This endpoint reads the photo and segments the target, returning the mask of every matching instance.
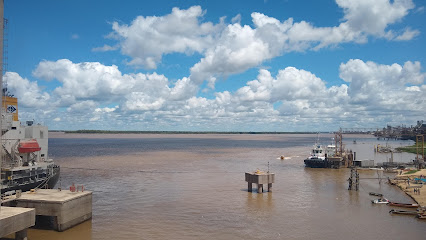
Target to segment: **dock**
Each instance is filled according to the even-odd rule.
[[[27,229],[35,225],[35,209],[30,208],[8,207],[4,207],[2,206],[0,210],[0,238],[2,238],[15,233],[15,240],[22,240],[27,239]]]
[[[52,228],[57,231],[63,231],[92,218],[92,191],[87,191],[73,192],[69,190],[47,189],[40,189],[35,192],[26,192],[16,199],[16,206],[22,208],[31,208],[35,209],[35,215],[43,217],[37,219],[47,219],[45,217],[49,217],[53,220],[53,224]]]
[[[263,186],[264,184],[268,184],[268,191],[272,193],[272,183],[274,183],[275,175],[274,173],[259,171],[260,170],[253,172],[246,172],[245,175],[245,181],[248,182],[248,191],[252,193],[252,183],[256,183],[258,187],[258,193],[263,193]]]

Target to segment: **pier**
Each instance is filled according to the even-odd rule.
[[[35,209],[29,208],[7,207],[0,207],[0,238],[2,238],[15,233],[15,240],[23,240],[27,239],[27,229],[35,225]]]
[[[268,191],[272,193],[272,183],[274,183],[275,174],[273,173],[260,171],[258,170],[254,172],[246,172],[245,175],[245,181],[248,182],[248,191],[252,193],[252,185],[253,183],[257,184],[258,188],[258,193],[263,193],[263,185],[266,184],[268,185]]]
[[[30,208],[35,209],[35,213],[38,217],[37,221],[41,221],[44,219],[53,219],[53,224],[52,228],[57,231],[63,231],[92,218],[92,192],[88,191],[73,192],[69,190],[64,190],[60,191],[56,189],[40,189],[35,192],[24,192],[20,197],[15,200],[17,207]]]

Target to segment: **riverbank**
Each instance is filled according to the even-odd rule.
[[[423,185],[414,183],[414,179],[416,178],[420,178],[422,175],[424,179],[426,175],[426,169],[422,169],[414,173],[409,174],[405,174],[408,172],[402,172],[402,174],[398,174],[394,179],[395,180],[391,180],[391,183],[396,185],[416,202],[421,206],[426,206],[426,188],[422,188]],[[416,189],[420,189],[420,191],[416,192],[413,191]]]
[[[401,151],[409,153],[417,154],[418,149],[420,153],[422,153],[421,149],[423,146],[423,153],[426,150],[425,143],[422,144],[421,141],[419,144],[415,143],[415,144],[410,146],[400,147],[396,148],[397,151]]]

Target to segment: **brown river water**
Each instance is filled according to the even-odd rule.
[[[50,133],[49,154],[61,167],[61,180],[56,187],[68,188],[72,183],[83,184],[87,190],[93,191],[93,219],[63,232],[33,229],[28,232],[29,239],[243,239],[398,239],[423,239],[426,234],[426,221],[417,219],[412,216],[394,216],[389,214],[390,207],[386,205],[372,205],[370,200],[375,199],[368,192],[381,192],[390,200],[398,202],[413,202],[410,198],[397,188],[379,180],[369,178],[394,176],[381,171],[365,170],[360,172],[360,191],[347,191],[350,169],[315,169],[305,168],[303,163],[316,139],[316,135],[301,134],[277,135],[147,135],[140,134],[93,135]],[[346,147],[357,152],[357,159],[373,159],[377,162],[386,161],[391,155],[373,153],[374,144],[401,146],[412,145],[411,141],[380,141],[368,135],[346,135],[344,140]],[[247,192],[247,184],[244,180],[244,173],[258,169],[268,171],[268,161],[270,171],[276,173],[272,191],[261,194]],[[394,154],[394,161],[407,162],[414,158],[413,154]],[[332,135],[322,134],[319,139],[325,144],[330,144]],[[282,155],[286,156],[285,160],[278,159]]]

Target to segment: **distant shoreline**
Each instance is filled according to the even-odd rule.
[[[321,134],[332,133],[330,132],[260,132],[248,131],[250,132],[239,131],[231,132],[221,131],[215,132],[217,131],[123,131],[101,130],[79,130],[71,131],[53,130],[49,130],[49,132],[60,132],[72,134],[315,134],[319,133]]]

